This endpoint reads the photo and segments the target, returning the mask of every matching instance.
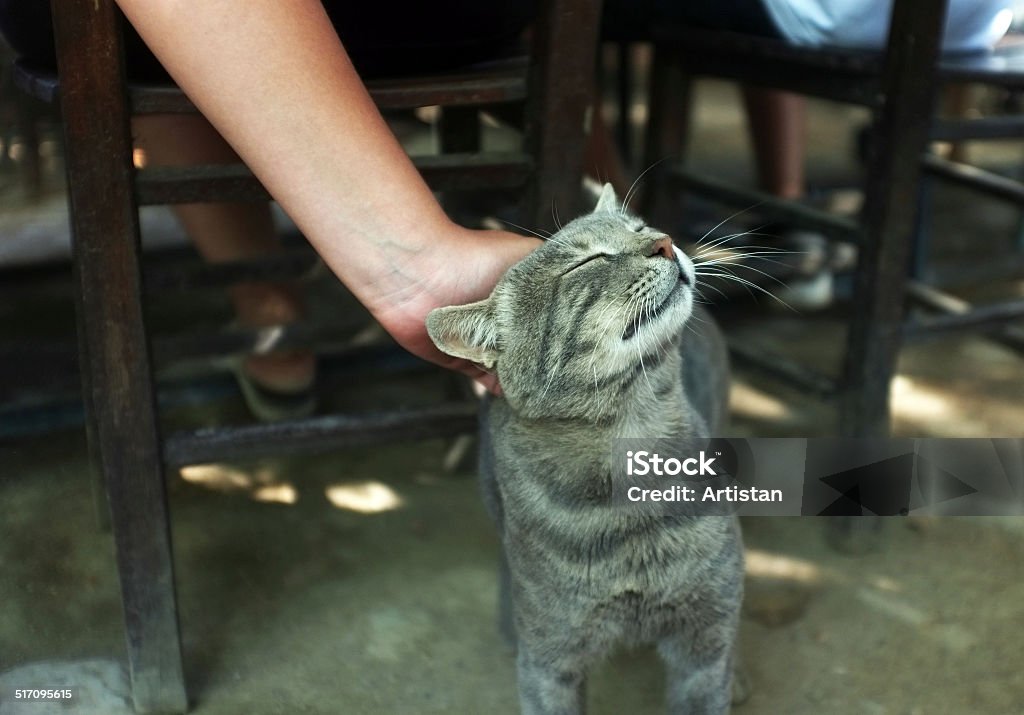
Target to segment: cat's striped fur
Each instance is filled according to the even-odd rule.
[[[668,670],[668,711],[680,714],[725,713],[729,709],[733,653],[742,588],[742,549],[736,522],[728,517],[659,516],[610,503],[611,439],[624,437],[683,439],[708,435],[724,414],[726,360],[713,324],[705,314],[686,327],[693,310],[694,266],[662,236],[622,209],[607,185],[594,212],[567,224],[540,248],[508,271],[487,301],[433,311],[427,326],[438,348],[496,370],[506,396],[490,401],[483,414],[481,470],[486,504],[499,527],[503,548],[502,591],[503,630],[517,645],[520,699],[523,713],[552,715],[583,712],[586,668],[619,643],[656,643]]]

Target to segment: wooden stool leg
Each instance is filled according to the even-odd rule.
[[[914,226],[921,155],[926,145],[934,103],[934,78],[946,0],[896,1],[883,80],[884,103],[877,116],[863,214],[864,238],[860,254],[853,301],[854,315],[849,334],[840,406],[841,432],[853,436],[881,436],[889,433],[889,389],[900,344],[911,239]]]
[[[86,403],[108,491],[125,620],[129,662],[135,708],[140,713],[178,713],[186,711],[165,486],[147,339],[143,320],[137,212],[132,191],[131,139],[124,87],[117,12],[113,0],[53,0],[61,88],[61,101],[66,137],[66,159],[72,219],[81,342],[85,355],[82,364]]]
[[[601,14],[601,2],[592,0],[550,0],[544,4],[533,38],[531,75],[530,79],[527,136],[528,151],[536,158],[535,176],[528,200],[528,227],[537,230],[551,226],[556,212],[564,224],[579,212],[585,137],[584,116],[593,99],[598,26]]]

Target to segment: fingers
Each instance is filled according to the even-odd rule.
[[[441,359],[431,354],[421,356],[445,368],[459,372],[467,376],[495,396],[503,396],[503,391],[499,383],[497,374],[486,371],[480,365],[461,359],[454,359],[437,351],[436,355]]]
[[[503,392],[499,383],[497,375],[485,371],[478,366],[467,362],[465,366],[460,368],[460,371],[468,376],[485,389],[492,394],[496,396],[502,396]]]

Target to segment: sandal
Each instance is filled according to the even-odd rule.
[[[259,382],[247,373],[244,366],[244,360],[240,360],[233,367],[233,372],[247,406],[254,417],[263,422],[274,422],[307,418],[316,411],[317,403],[313,382],[294,390],[275,389]]]

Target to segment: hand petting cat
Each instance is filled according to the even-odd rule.
[[[400,287],[386,299],[379,299],[368,305],[375,318],[400,345],[415,355],[446,368],[458,371],[472,378],[494,394],[502,394],[497,377],[472,362],[446,355],[438,350],[427,334],[425,324],[426,315],[435,308],[472,302],[487,297],[508,267],[520,260],[540,245],[540,240],[504,231],[476,231],[454,226],[452,233],[435,241],[428,253],[395,268],[402,280],[396,282]]]
[[[385,122],[358,75],[319,0],[293,0],[287,4],[266,0],[230,0],[192,5],[185,18],[176,0],[117,0],[120,7],[164,67],[275,198],[338,277],[402,346],[423,358],[475,377],[491,390],[497,390],[496,379],[471,364],[442,356],[429,339],[423,322],[433,308],[477,300],[488,295],[507,268],[533,250],[540,242],[503,231],[473,231],[453,224]],[[330,76],[331,82],[310,81]]]

